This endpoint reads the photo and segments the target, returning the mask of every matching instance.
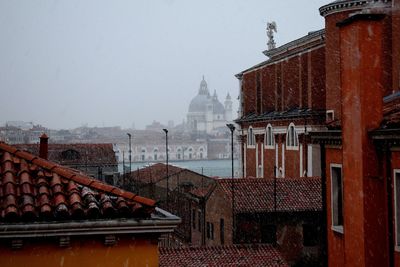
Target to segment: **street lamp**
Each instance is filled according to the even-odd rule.
[[[232,172],[231,183],[232,204],[232,212],[233,236],[233,240],[235,237],[235,215],[234,210],[235,212],[235,203],[234,184],[234,162],[233,143],[233,135],[235,130],[235,126],[232,124],[227,124],[227,127],[230,129],[231,133],[231,163],[232,167],[231,172]]]
[[[132,152],[131,143],[131,139],[132,137],[130,133],[127,133],[129,140],[129,173],[131,173],[131,156]]]
[[[163,131],[165,132],[166,138],[166,167],[167,189],[166,198],[167,208],[169,204],[169,181],[168,164],[169,155],[168,150],[168,130],[164,128]]]

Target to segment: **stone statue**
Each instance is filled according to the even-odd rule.
[[[267,23],[267,31],[268,43],[267,41],[268,50],[274,49],[276,46],[276,44],[274,40],[274,32],[277,32],[277,27],[276,22],[272,21]]]

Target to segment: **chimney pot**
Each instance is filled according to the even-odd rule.
[[[40,157],[47,160],[48,158],[48,136],[44,133],[40,136],[40,140],[39,157]]]

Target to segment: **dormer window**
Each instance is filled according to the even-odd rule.
[[[274,148],[275,143],[273,131],[271,124],[267,124],[269,125],[267,126],[264,138],[264,143],[267,149],[268,148]]]
[[[255,136],[253,130],[254,129],[250,126],[248,130],[247,141],[247,146],[250,147],[254,147],[255,145]]]
[[[286,139],[286,143],[287,149],[298,149],[298,144],[299,144],[298,140],[298,136],[296,131],[295,126],[292,122],[287,129]]]
[[[67,150],[66,150],[62,152],[61,151],[61,156],[63,160],[77,160],[81,158],[81,156],[79,152],[73,149],[69,149]]]

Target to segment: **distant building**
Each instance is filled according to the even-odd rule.
[[[48,159],[59,164],[79,170],[89,176],[95,177],[99,180],[104,181],[110,184],[114,184],[117,182],[118,174],[118,165],[112,144],[48,144]],[[29,152],[35,155],[40,155],[40,144],[20,144],[15,147]]]
[[[215,90],[214,93],[211,97],[208,86],[203,76],[197,96],[196,96],[191,100],[187,116],[187,130],[190,132],[204,134],[214,134],[220,130],[226,131],[226,124],[232,121],[232,101],[229,93],[226,97],[224,104],[219,101]]]

